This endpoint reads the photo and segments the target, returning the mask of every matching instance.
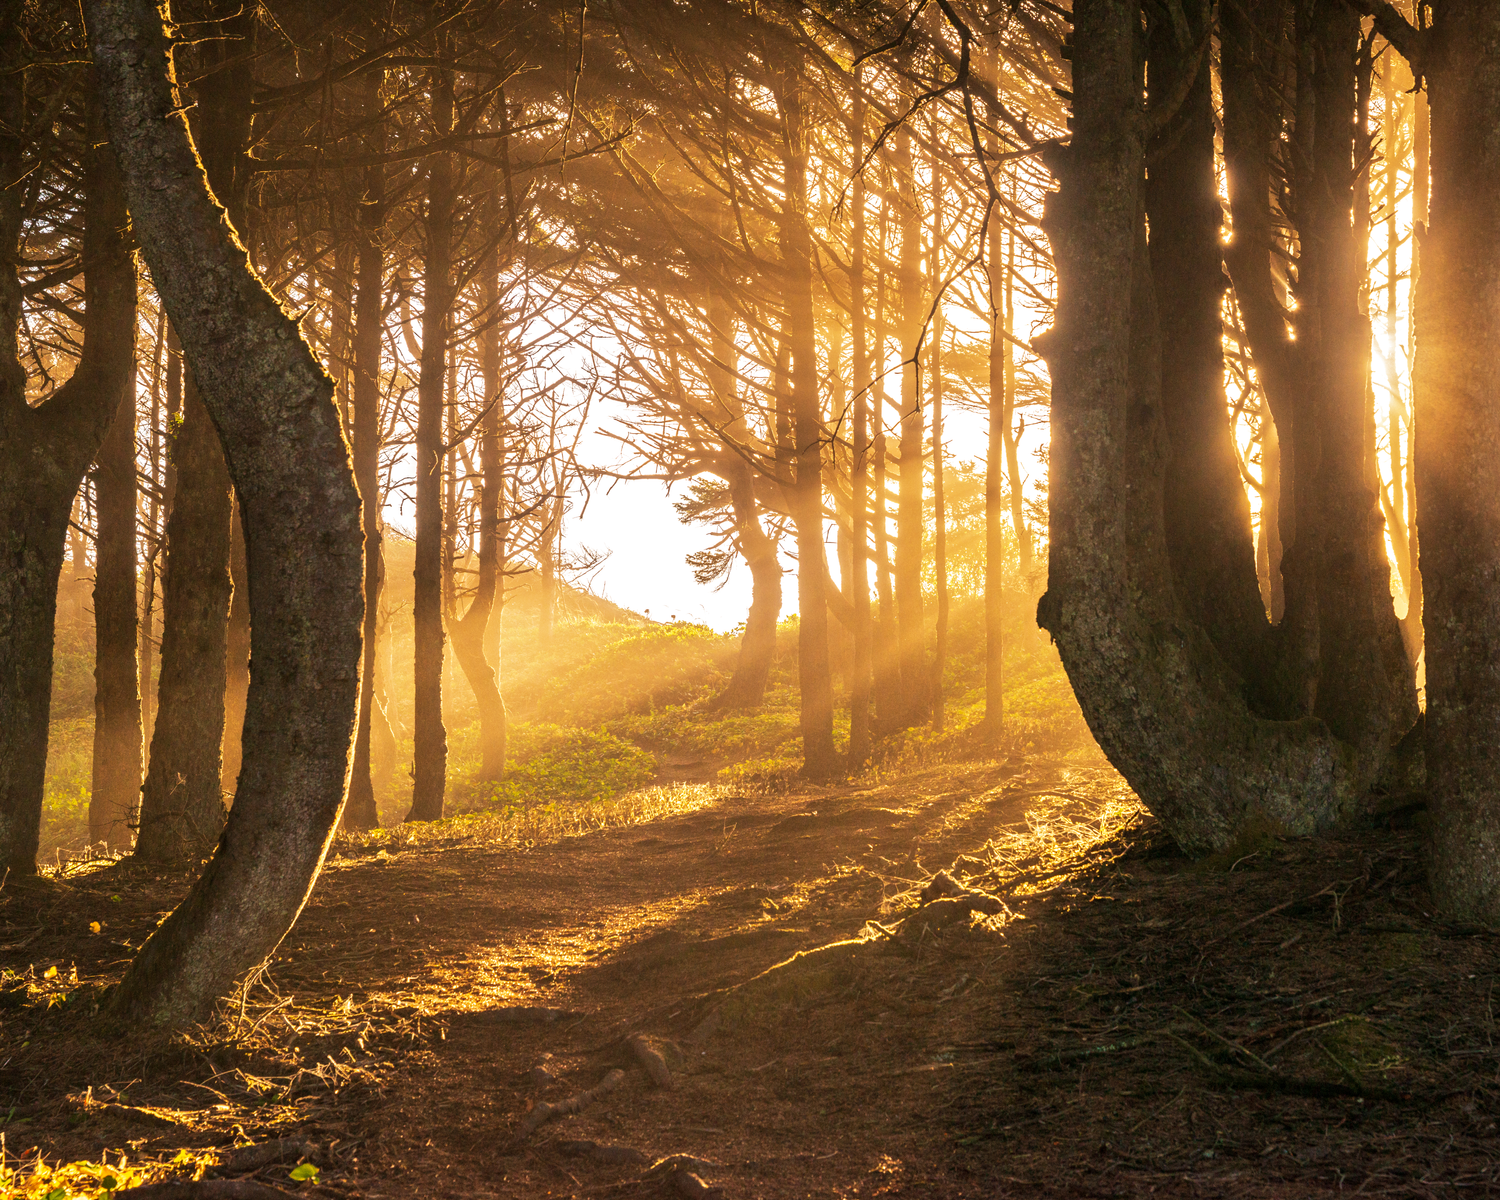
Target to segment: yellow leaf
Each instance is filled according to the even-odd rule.
[[[55,965],[48,968],[44,973],[44,978],[49,979],[56,978],[58,973],[57,967]]]
[[[100,921],[92,921],[89,925],[90,931],[94,934],[100,934],[102,927]]]

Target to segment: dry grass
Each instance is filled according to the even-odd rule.
[[[403,824],[361,833],[342,833],[334,844],[334,856],[358,857],[420,846],[466,843],[498,847],[529,848],[604,829],[634,825],[697,811],[724,798],[731,789],[719,784],[683,783],[644,788],[596,801],[565,803],[532,803],[508,811],[465,814],[432,822]]]

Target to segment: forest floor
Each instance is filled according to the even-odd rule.
[[[1171,849],[1115,774],[1092,752],[1003,763],[945,764],[879,782],[754,796],[704,788],[674,813],[525,847],[441,829],[341,842],[303,915],[264,976],[218,1023],[184,1037],[108,1036],[95,1003],[185,884],[126,862],[6,884],[0,892],[0,1044],[0,1187],[54,1200],[171,1176],[239,1177],[307,1196],[1135,1197],[1500,1194],[1500,1058],[1494,1003],[1500,944],[1491,933],[1448,926],[1429,917],[1416,836],[1409,827],[1316,844],[1262,837],[1219,859],[1193,864]],[[941,868],[970,891],[946,895],[920,894]]]

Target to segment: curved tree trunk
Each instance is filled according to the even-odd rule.
[[[210,195],[174,90],[161,13],[150,0],[87,0],[85,14],[103,102],[126,184],[134,228],[222,443],[244,514],[250,587],[253,664],[244,731],[244,759],[235,806],[213,858],[177,910],[149,938],[112,998],[113,1011],[127,1020],[173,1026],[199,1020],[279,943],[307,900],[343,803],[358,699],[362,570],[359,505],[329,380],[289,317],[260,284],[232,227]]]
[[[734,674],[709,707],[714,710],[758,707],[763,701],[776,650],[776,629],[782,609],[782,570],[776,543],[765,531],[759,519],[750,466],[735,455],[728,482],[738,547],[752,575],[752,598]]]
[[[1126,0],[1077,0],[1073,57],[1074,131],[1071,145],[1050,155],[1062,187],[1048,202],[1044,226],[1053,244],[1058,274],[1057,323],[1040,341],[1053,378],[1050,502],[1049,590],[1039,605],[1038,622],[1054,636],[1090,727],[1109,758],[1179,843],[1192,853],[1222,848],[1249,822],[1267,822],[1290,832],[1308,833],[1337,824],[1355,813],[1366,786],[1348,747],[1333,739],[1320,721],[1269,722],[1252,715],[1207,638],[1179,607],[1172,586],[1163,514],[1166,444],[1160,397],[1160,341],[1144,222],[1145,117],[1136,41],[1140,6]]]
[[[72,506],[82,479],[122,404],[121,395],[132,385],[136,302],[136,270],[125,232],[127,224],[123,191],[110,147],[102,143],[102,116],[90,105],[91,147],[84,160],[85,218],[83,352],[72,377],[41,405],[29,407],[17,336],[23,301],[13,265],[0,270],[0,872],[35,873],[47,754],[58,587]],[[19,132],[25,125],[23,42],[14,32],[21,27],[22,5],[16,0],[0,1],[0,27],[14,31],[0,42],[0,259],[13,263],[18,251],[24,199],[18,180],[23,169]]]
[[[198,860],[212,851],[225,822],[225,795],[235,788],[241,765],[248,640],[245,549],[230,478],[218,432],[189,369],[186,379],[184,417],[173,454],[178,464],[176,501],[168,523],[159,711],[141,803],[137,857],[150,861]],[[253,36],[254,13],[244,8],[218,22],[217,36],[200,47],[208,73],[197,86],[197,142],[209,184],[238,231],[245,231],[247,175],[243,161],[248,138],[252,83],[249,56],[242,52]]]

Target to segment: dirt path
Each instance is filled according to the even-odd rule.
[[[1303,1196],[1357,1189],[1381,1195],[1495,1194],[1497,940],[1429,919],[1413,835],[1392,830],[1345,843],[1260,843],[1229,862],[1192,866],[1158,842],[1115,776],[1096,760],[936,768],[876,787],[722,799],[696,812],[519,851],[453,838],[335,860],[267,976],[223,1027],[171,1042],[100,1039],[87,985],[111,979],[183,885],[127,866],[0,891],[0,964],[26,972],[28,1006],[0,1016],[0,1091],[15,1107],[0,1130],[10,1156],[166,1162],[185,1147],[222,1172],[326,1197],[483,1196],[887,1196]],[[950,911],[962,898],[917,909],[919,887],[941,867],[996,895],[986,916]],[[225,1149],[247,1142],[281,1148],[277,1165]],[[589,1106],[545,1120],[555,1105],[604,1086]],[[320,1167],[319,1179],[290,1183],[287,1170],[302,1158]],[[659,1054],[657,1082],[632,1038]]]

